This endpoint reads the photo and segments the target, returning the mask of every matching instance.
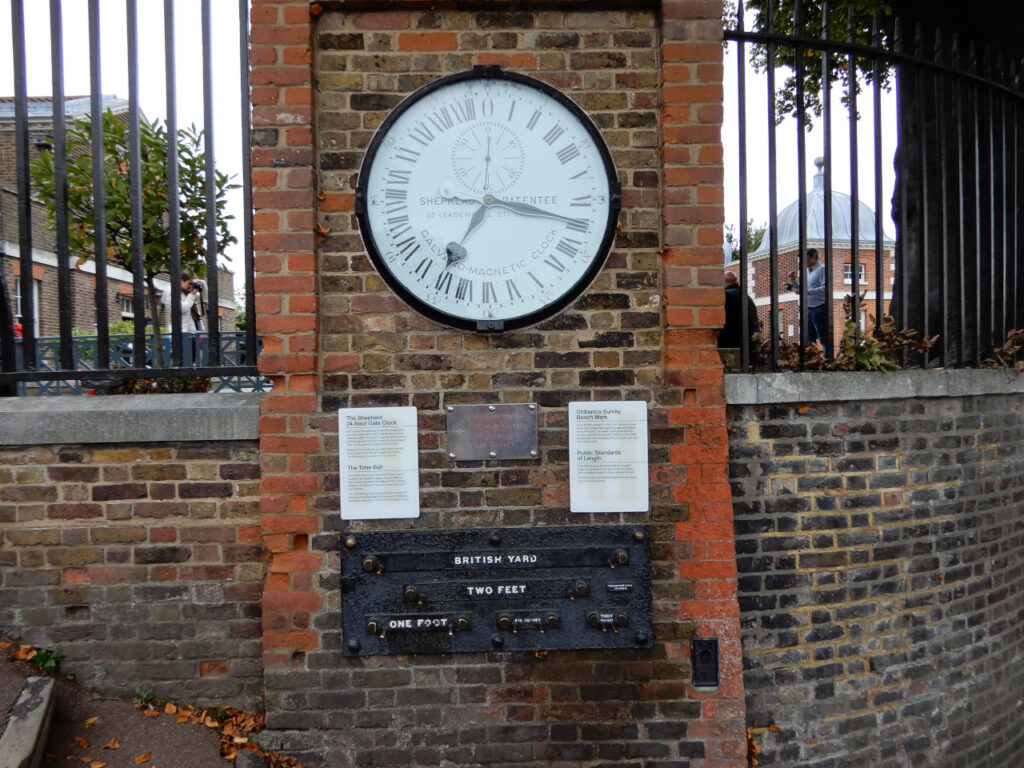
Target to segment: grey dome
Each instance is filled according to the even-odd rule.
[[[824,204],[825,200],[823,168],[824,162],[822,158],[816,158],[817,171],[813,181],[813,188],[806,196],[806,239],[808,243],[825,242]],[[832,244],[850,244],[852,240],[851,211],[851,195],[832,191]],[[794,201],[778,213],[778,250],[782,249],[799,243],[799,201]],[[864,203],[858,200],[858,242],[861,247],[874,247],[876,218],[874,212]],[[769,228],[765,233],[758,248],[751,253],[762,254],[769,251]],[[892,246],[893,240],[883,231],[883,244]]]

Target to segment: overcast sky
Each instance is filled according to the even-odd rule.
[[[769,217],[767,154],[768,128],[767,76],[755,72],[746,67],[746,114],[748,180],[748,215],[758,225],[766,224]],[[725,76],[725,109],[722,134],[725,168],[726,223],[736,226],[739,221],[737,52],[735,42],[726,47]],[[875,210],[874,165],[874,111],[872,90],[862,88],[858,98],[858,198]],[[778,210],[798,199],[797,122],[789,116],[776,130],[778,172],[776,176]],[[834,192],[850,193],[850,134],[847,107],[841,103],[841,93],[834,91],[832,105],[832,184]],[[883,214],[883,229],[891,238],[895,230],[889,211],[894,179],[893,160],[896,144],[894,95],[883,90],[881,111],[883,128],[881,157]],[[805,136],[806,163],[803,170],[808,192],[813,189],[814,159],[824,154],[824,134],[821,118],[815,118],[813,130]],[[790,70],[778,69],[776,73],[776,87],[780,87]],[[747,45],[747,61],[751,51]]]
[[[238,37],[238,0],[212,0],[213,84],[215,164],[221,172],[237,176],[241,170],[240,87]],[[193,124],[203,126],[202,54],[200,0],[174,0],[177,120],[179,128]],[[138,0],[139,71],[139,96],[141,109],[147,118],[166,120],[166,104],[163,2],[159,0]],[[100,0],[101,77],[103,94],[128,99],[126,2],[113,0]],[[67,96],[90,95],[90,72],[88,38],[88,4],[86,0],[62,0],[64,89]],[[52,91],[49,1],[24,0],[28,96],[50,96]],[[0,95],[14,95],[10,3],[0,13]],[[241,286],[241,249],[236,245],[228,251],[237,286]],[[228,211],[241,223],[241,190],[232,193]],[[237,225],[233,232],[241,241],[241,231]]]

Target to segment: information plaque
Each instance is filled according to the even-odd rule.
[[[649,508],[647,403],[640,401],[614,401],[610,402],[571,402],[569,409],[570,510],[575,513],[646,512]]]
[[[379,408],[352,408],[339,410],[339,475],[341,515],[344,520],[399,518],[414,518],[419,516],[419,485],[417,439],[417,410],[413,407],[383,407]]]
[[[649,529],[645,526],[568,527],[441,531],[363,532],[342,536],[341,592],[344,653],[350,657],[381,654],[651,647],[653,641],[650,578]]]

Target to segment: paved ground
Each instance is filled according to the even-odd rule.
[[[128,702],[100,697],[59,674],[55,679],[54,711],[44,753],[43,768],[84,768],[228,768],[231,764],[221,756],[222,723],[203,718],[208,725],[194,722],[202,713],[195,713],[182,723],[184,712],[169,713],[165,707],[155,708],[156,716],[148,716]],[[0,649],[0,720],[6,719],[10,706],[18,696],[25,678],[38,673],[27,661],[10,660],[15,646]]]

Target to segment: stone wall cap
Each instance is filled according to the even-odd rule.
[[[209,394],[126,395],[0,398],[0,445],[133,443],[195,441],[258,440],[261,393],[218,393]]]
[[[937,370],[912,369],[892,372],[802,372],[725,374],[726,401],[730,405],[757,405],[777,403],[868,401],[921,397],[954,397],[1024,393],[1024,376],[1013,369],[945,369]]]

